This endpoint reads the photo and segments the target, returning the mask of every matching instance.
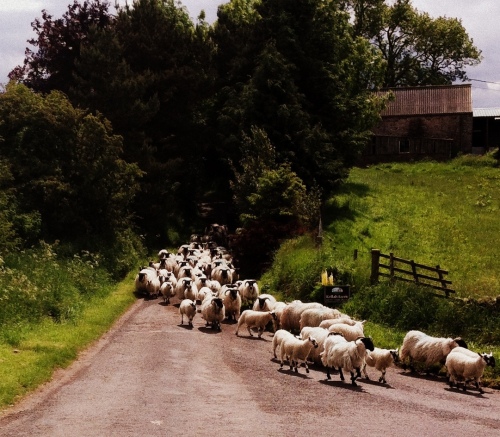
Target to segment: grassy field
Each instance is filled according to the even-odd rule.
[[[498,247],[495,243],[500,231],[500,170],[489,157],[462,157],[448,163],[425,162],[410,164],[384,164],[363,168],[355,168],[337,196],[331,199],[322,214],[323,243],[319,246],[314,236],[305,236],[286,242],[277,252],[271,269],[263,275],[260,282],[261,288],[288,300],[296,299],[323,301],[323,290],[320,282],[321,272],[326,268],[331,268],[336,284],[351,284],[354,295],[343,308],[351,315],[369,320],[365,331],[382,347],[399,347],[407,330],[419,329],[437,336],[461,335],[468,340],[469,347],[475,350],[493,350],[496,356],[500,356],[500,307],[496,299],[500,294],[500,260]],[[372,248],[423,264],[434,266],[439,265],[446,270],[456,292],[456,299],[445,299],[432,296],[431,289],[400,283],[393,286],[386,280],[374,287],[370,286],[371,256]],[[486,380],[499,382],[500,372],[487,369]]]

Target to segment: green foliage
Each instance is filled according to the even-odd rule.
[[[58,259],[54,246],[42,243],[40,249],[34,249],[8,254],[1,260],[0,271],[0,326],[13,326],[39,322],[48,317],[58,322],[74,320],[79,316],[86,300],[90,297],[105,293],[111,285],[109,274],[100,264],[100,257],[89,253],[84,253],[71,259]]]

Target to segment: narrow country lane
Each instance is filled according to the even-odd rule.
[[[0,435],[4,437],[39,436],[61,437],[118,436],[331,436],[335,435],[429,437],[478,435],[485,437],[500,436],[500,391],[487,388],[482,396],[475,389],[464,392],[449,388],[443,379],[412,376],[395,367],[387,371],[387,385],[377,383],[377,371],[369,369],[372,380],[360,379],[357,388],[339,380],[335,372],[327,383],[323,369],[313,367],[308,375],[302,367],[297,375],[286,368],[280,371],[278,362],[273,359],[271,349],[272,333],[266,332],[261,340],[248,337],[246,329],[240,330],[240,337],[236,337],[234,324],[223,323],[221,333],[205,328],[199,313],[195,318],[193,329],[181,325],[177,305],[164,306],[160,299],[147,301],[141,299],[119,320],[112,330],[93,346],[70,368],[58,371],[52,381],[0,416]]]

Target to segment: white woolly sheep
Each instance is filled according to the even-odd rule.
[[[309,360],[317,364],[321,364],[321,354],[324,350],[324,345],[325,341],[329,334],[329,332],[327,329],[316,327],[305,326],[300,333],[300,338],[304,339],[311,336],[315,338],[318,344],[318,347],[312,350],[309,356]]]
[[[211,278],[216,280],[222,285],[227,284],[231,284],[233,281],[233,273],[231,270],[231,268],[224,264],[216,267],[212,269],[211,274]]]
[[[170,303],[170,298],[174,296],[175,296],[175,288],[172,282],[170,281],[165,281],[161,283],[160,288],[160,293],[163,297],[165,303],[168,304]]]
[[[343,314],[338,318],[326,319],[322,321],[318,326],[327,329],[329,329],[331,325],[336,324],[341,324],[341,323],[353,326],[356,322],[357,321],[353,319],[349,316],[345,314]]]
[[[414,362],[420,362],[425,364],[427,371],[430,365],[437,363],[444,365],[447,355],[455,348],[459,346],[468,347],[460,337],[454,339],[450,338],[436,337],[430,336],[420,331],[412,330],[405,335],[400,351],[400,358],[404,365],[403,367],[406,371],[406,363],[405,361],[408,357],[410,370],[415,372]]]
[[[188,299],[195,301],[198,295],[198,291],[191,278],[185,277],[179,279],[176,287],[175,288],[175,293],[179,300]]]
[[[201,301],[200,302],[200,303],[204,301],[207,296],[211,297],[209,298],[216,297],[216,294],[212,292],[212,291],[210,288],[206,287],[202,287],[198,292],[197,296],[197,300]]]
[[[367,350],[373,351],[374,349],[373,341],[367,337],[362,337],[353,341],[339,342],[331,346],[326,340],[325,343],[325,350],[322,356],[322,361],[327,370],[327,379],[331,379],[330,372],[330,368],[339,368],[340,380],[345,381],[343,370],[350,372],[352,385],[357,386],[355,379],[361,376],[361,368],[364,363],[367,352]]]
[[[253,303],[259,295],[259,287],[256,280],[252,279],[242,280],[239,289],[241,295],[244,302],[249,302]]]
[[[293,336],[291,337],[287,336],[282,339],[280,347],[280,370],[283,366],[285,357],[288,357],[290,368],[290,370],[294,369],[297,374],[298,370],[299,360],[304,364],[307,373],[309,373],[309,369],[307,363],[307,359],[312,349],[318,347],[318,344],[314,337],[309,336],[305,339],[299,339]]]
[[[275,330],[281,329],[281,325],[280,322],[282,314],[284,310],[288,304],[284,302],[279,301],[274,304],[273,311],[274,311],[276,315],[276,319],[274,320]]]
[[[399,361],[398,349],[384,349],[375,347],[373,351],[367,353],[364,364],[362,366],[362,373],[364,374],[365,378],[370,379],[366,371],[366,366],[374,367],[377,370],[381,372],[381,376],[379,378],[379,382],[383,383],[387,383],[386,378],[385,380],[386,369],[392,365],[397,364]]]
[[[240,327],[244,324],[246,324],[249,335],[253,336],[251,329],[256,327],[258,331],[258,338],[261,338],[263,332],[267,324],[276,317],[275,312],[273,311],[265,312],[250,310],[250,309],[242,312],[238,320],[237,328],[235,334],[238,335]]]
[[[242,300],[238,290],[235,286],[227,286],[224,291],[223,301],[225,308],[225,313],[228,320],[233,320],[237,321],[239,319],[241,310]]]
[[[221,298],[214,297],[210,299],[207,296],[201,305],[201,317],[206,321],[206,326],[210,326],[215,329],[221,330],[221,323],[225,317],[225,310],[223,302]]]
[[[185,299],[181,301],[179,308],[179,312],[181,315],[181,326],[183,323],[183,319],[184,315],[186,315],[188,319],[188,323],[192,328],[193,324],[192,321],[194,317],[196,314],[196,304],[193,300],[189,299]]]
[[[155,269],[150,267],[140,268],[140,272],[136,275],[134,283],[135,283],[135,289],[137,293],[142,294],[147,294],[147,281],[156,277],[157,277],[157,273]]]
[[[287,305],[284,309],[281,316],[280,320],[281,328],[288,330],[292,332],[300,333],[300,319],[302,312],[308,309],[313,308],[321,308],[325,307],[321,304],[316,302],[304,303],[299,300],[296,300]]]
[[[354,325],[340,324],[334,324],[330,326],[329,331],[335,333],[342,334],[347,341],[353,341],[360,337],[364,337],[364,325],[367,321],[357,321]]]
[[[272,346],[273,354],[274,358],[277,358],[277,354],[276,351],[278,347],[280,347],[282,342],[284,338],[293,337],[294,337],[294,335],[288,331],[281,329],[279,329],[275,331],[272,342]]]
[[[467,382],[474,381],[476,387],[480,393],[484,393],[483,389],[480,386],[480,382],[486,366],[495,367],[495,359],[492,354],[474,352],[462,347],[456,347],[447,355],[445,363],[449,376],[449,384],[451,388],[455,383],[458,389],[460,380],[464,383],[462,387],[465,392]]]
[[[256,311],[272,311],[276,302],[276,298],[270,294],[262,294],[257,297],[257,298],[254,303],[252,309]]]
[[[153,297],[157,298],[159,296],[161,284],[160,279],[157,275],[156,277],[150,278],[147,280],[146,287],[146,291],[151,299]]]
[[[159,270],[158,271],[158,276],[159,276],[162,283],[166,281],[170,281],[173,285],[174,289],[177,284],[177,279],[172,271],[165,269],[161,269]]]
[[[314,327],[318,327],[323,320],[328,319],[338,318],[341,316],[341,312],[339,310],[330,308],[324,306],[320,308],[310,308],[302,312],[299,321],[299,326],[300,330],[307,326]]]

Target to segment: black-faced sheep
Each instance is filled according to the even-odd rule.
[[[221,298],[214,297],[212,298],[206,297],[201,306],[201,317],[206,321],[206,326],[210,326],[215,329],[221,330],[221,323],[225,317],[225,309]]]
[[[228,320],[233,320],[237,321],[239,319],[241,310],[242,300],[237,287],[233,286],[223,286],[225,287],[222,298],[225,308],[225,313]]]
[[[330,308],[324,306],[317,308],[309,308],[302,312],[299,321],[299,327],[301,331],[305,326],[314,327],[318,327],[323,320],[337,318],[341,317],[341,313],[339,310]]]
[[[276,298],[270,294],[262,294],[257,297],[257,298],[254,303],[252,309],[256,311],[272,311],[276,302]]]
[[[344,336],[347,341],[353,341],[359,337],[364,337],[364,325],[367,321],[357,321],[354,325],[342,324],[333,324],[328,328],[330,332],[341,334]]]

